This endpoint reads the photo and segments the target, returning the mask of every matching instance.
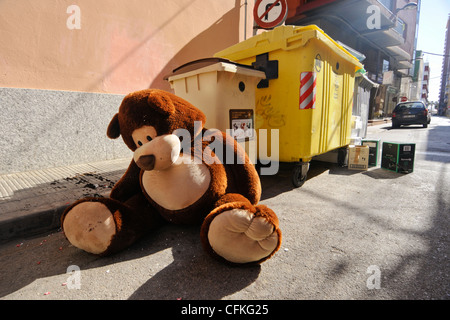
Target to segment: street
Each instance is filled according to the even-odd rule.
[[[148,236],[121,253],[108,257],[98,257],[81,251],[70,245],[61,232],[57,231],[29,239],[11,241],[0,246],[0,299],[38,299],[42,300],[65,299],[161,299],[176,300],[213,299],[235,300],[370,299],[380,300],[389,299],[450,299],[449,226],[450,198],[450,118],[433,116],[429,127],[413,126],[392,129],[390,123],[368,127],[368,138],[416,143],[414,172],[409,174],[396,173],[377,167],[364,171],[357,171],[339,167],[335,164],[315,161],[311,163],[307,182],[300,188],[293,188],[291,181],[292,165],[282,165],[277,176],[261,176],[263,190],[262,203],[273,209],[278,215],[283,236],[282,246],[273,258],[257,267],[243,268],[229,267],[214,260],[204,253],[199,238],[199,228],[169,225]]]

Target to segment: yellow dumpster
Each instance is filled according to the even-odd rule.
[[[261,129],[266,129],[264,133],[268,135],[267,143],[258,145],[258,159],[264,161],[265,155],[272,155],[277,147],[280,162],[294,162],[300,164],[294,169],[293,180],[294,186],[300,186],[305,182],[309,163],[312,157],[350,144],[354,82],[355,72],[363,67],[358,60],[315,25],[302,27],[298,26],[281,26],[248,39],[215,54],[215,56],[251,66],[266,73],[266,78],[259,82],[255,94],[255,127],[259,139]],[[274,132],[280,136],[275,146],[269,135]]]

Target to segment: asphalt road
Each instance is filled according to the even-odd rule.
[[[293,188],[290,180],[292,167],[283,164],[277,176],[262,176],[263,196],[262,203],[268,205],[278,214],[283,234],[282,248],[274,257],[260,266],[248,268],[232,268],[215,261],[203,252],[199,239],[199,228],[168,225],[115,256],[102,258],[85,253],[70,245],[59,231],[20,241],[15,241],[0,245],[0,299],[166,299],[170,300],[213,299],[277,300],[328,299],[426,299],[450,299],[449,226],[450,198],[450,118],[434,117],[428,129],[413,126],[393,129],[387,124],[369,127],[368,138],[378,138],[384,141],[415,142],[417,147],[414,172],[410,174],[399,174],[377,167],[364,171],[353,171],[329,163],[311,162],[308,181],[300,188]]]

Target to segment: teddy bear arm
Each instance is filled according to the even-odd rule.
[[[114,186],[111,192],[110,197],[113,199],[118,200],[122,202],[126,201],[135,195],[141,193],[141,189],[139,177],[141,169],[137,166],[133,159],[128,168],[124,174],[118,182]]]
[[[224,142],[222,153],[226,155],[233,153],[234,155],[232,163],[225,162],[227,172],[231,172],[232,177],[236,190],[234,192],[241,194],[251,202],[251,204],[255,205],[260,201],[261,191],[260,179],[253,163],[251,163],[250,159],[245,151],[234,138],[230,138],[226,133],[222,133],[222,140]]]
[[[259,202],[261,195],[262,191],[259,177],[255,169],[253,164],[247,162],[246,164],[233,166],[234,176],[238,179],[236,184],[238,188],[239,193],[249,200],[251,204],[255,205]]]

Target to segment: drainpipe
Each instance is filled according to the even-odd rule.
[[[247,0],[245,0],[244,5],[245,10],[244,25],[244,40],[246,40],[247,23],[247,4],[248,6]]]

